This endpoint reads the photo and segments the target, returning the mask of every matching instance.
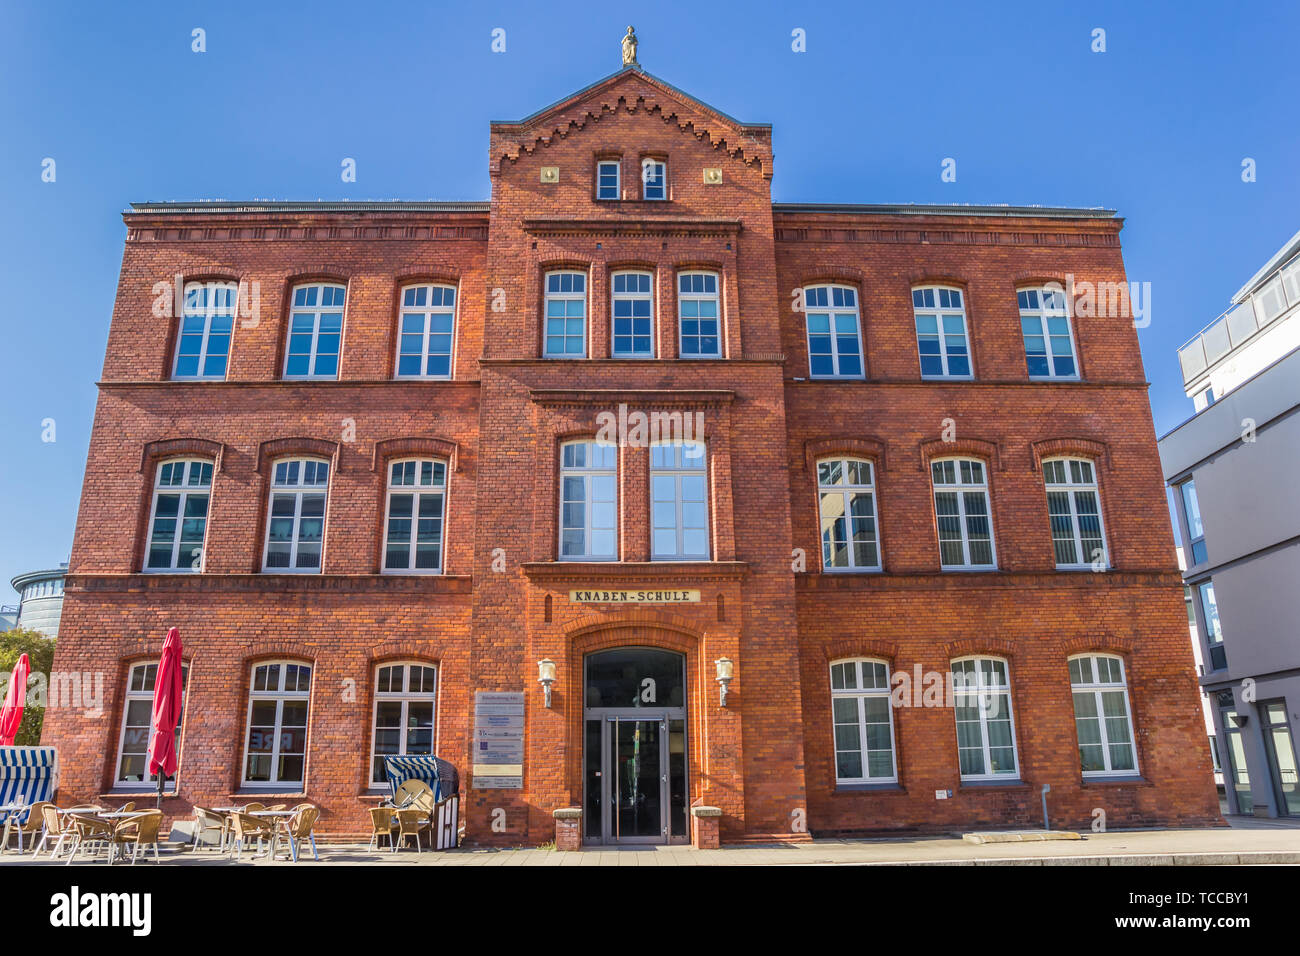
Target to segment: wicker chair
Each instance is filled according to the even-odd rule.
[[[54,805],[46,801],[42,801],[33,804],[28,808],[26,819],[21,823],[16,822],[14,813],[7,817],[4,826],[3,837],[0,841],[0,850],[8,850],[11,832],[18,835],[18,850],[21,855],[25,843],[30,846],[35,844],[37,835],[45,825],[43,811],[44,807]],[[24,842],[24,836],[31,837]]]
[[[155,809],[140,812],[123,819],[113,828],[111,840],[112,846],[122,845],[124,855],[126,845],[131,845],[131,861],[133,866],[142,847],[152,846],[156,863],[160,862],[158,845],[160,827],[163,817],[162,811]],[[110,865],[114,855],[110,852]]]
[[[129,802],[118,808],[117,812],[122,813],[134,812],[136,806],[136,802]]]
[[[376,807],[369,810],[372,829],[372,834],[367,849],[379,849],[379,842],[381,838],[387,839],[391,847],[395,844],[393,819],[393,809],[386,807]]]
[[[289,846],[290,855],[294,862],[299,861],[298,845],[303,839],[308,840],[315,860],[320,861],[314,838],[314,827],[320,813],[319,808],[309,804],[298,805],[294,816],[284,823],[285,836]]]
[[[220,851],[224,851],[229,829],[229,824],[226,816],[207,808],[196,806],[192,809],[195,820],[195,829],[192,847],[196,851],[202,846],[202,834],[216,830],[220,834],[216,849]]]
[[[33,859],[51,840],[55,841],[51,851],[51,858],[56,857],[62,849],[65,840],[75,840],[75,828],[70,820],[66,821],[62,819],[58,810],[54,804],[45,804],[42,809],[44,831],[40,840],[33,852]]]
[[[270,821],[249,815],[247,812],[234,812],[230,816],[233,840],[232,847],[238,859],[242,858],[242,854],[246,841],[255,838],[260,844],[263,839],[270,839],[274,850],[276,832],[274,827]]]
[[[97,817],[82,813],[68,813],[69,820],[74,832],[67,864],[72,863],[83,846],[91,848],[91,852],[97,852],[100,845],[110,850],[110,862],[113,831],[113,825]]]
[[[398,831],[391,852],[395,852],[402,843],[409,838],[414,837],[417,853],[421,852],[420,837],[429,827],[429,820],[425,811],[413,808],[396,810],[396,815],[398,826]]]

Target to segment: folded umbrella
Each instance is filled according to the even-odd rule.
[[[26,687],[30,671],[30,663],[28,655],[24,653],[20,657],[13,670],[10,682],[0,714],[0,746],[12,746],[20,728],[25,707]]]
[[[183,688],[182,665],[182,645],[178,629],[173,626],[166,635],[156,676],[152,711],[151,732],[148,750],[148,770],[157,776],[157,806],[161,807],[164,780],[174,775],[177,767],[175,732],[180,719]]]

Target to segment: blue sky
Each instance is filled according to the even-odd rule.
[[[487,121],[522,116],[619,68],[619,40],[628,22],[636,25],[643,67],[740,119],[774,124],[776,201],[993,203],[1107,206],[1127,218],[1122,238],[1129,279],[1152,283],[1152,323],[1139,333],[1159,433],[1189,416],[1174,350],[1224,309],[1231,294],[1300,226],[1300,128],[1295,121],[1294,37],[1300,34],[1300,5],[1179,3],[683,3],[337,3],[71,3],[8,0],[0,27],[0,187],[6,223],[0,234],[0,323],[0,603],[14,603],[7,578],[68,557],[124,237],[120,213],[129,201],[187,199],[487,199]],[[957,158],[957,182],[940,182],[942,158]],[[357,159],[357,183],[340,181],[342,158]],[[1245,156],[1257,161],[1257,182],[1240,180]],[[807,52],[791,52],[791,32],[806,30]],[[1090,51],[1094,28],[1106,30],[1106,53]],[[506,53],[491,52],[491,32],[506,30]],[[190,50],[194,28],[206,30],[206,53]],[[41,182],[42,160],[55,159],[56,182]],[[44,419],[55,421],[55,442],[41,441]]]

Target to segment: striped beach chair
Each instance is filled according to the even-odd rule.
[[[0,847],[7,848],[12,831],[18,831],[20,843],[32,805],[52,800],[58,784],[58,755],[54,747],[0,747],[0,808],[11,808],[0,811],[4,816],[4,829]]]

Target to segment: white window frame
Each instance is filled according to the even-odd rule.
[[[820,458],[816,464],[818,520],[822,570],[828,573],[849,573],[880,572],[884,568],[877,507],[878,501],[875,483],[875,463],[869,459],[849,455]],[[857,564],[850,523],[852,519],[852,501],[862,495],[869,495],[871,503],[872,538],[876,552],[876,562],[872,565]],[[827,526],[824,505],[827,498],[833,496],[841,500],[843,507],[839,520],[845,522],[847,565],[832,565],[828,560]],[[851,483],[849,477],[851,463],[866,467],[869,480],[866,484]],[[840,481],[828,484],[823,481],[823,466],[840,465]]]
[[[278,459],[272,463],[270,485],[267,497],[266,524],[262,572],[267,573],[321,573],[323,569],[324,548],[329,500],[329,490],[333,467],[325,458],[290,456]],[[316,567],[297,567],[301,533],[303,497],[308,494],[321,494],[324,499],[319,559]],[[290,540],[289,563],[287,567],[271,566],[269,562],[274,503],[278,495],[293,495],[295,499],[292,536]],[[324,486],[316,483],[306,484],[306,467],[308,463],[327,468]],[[295,483],[280,482],[277,477],[281,463],[287,466],[298,462],[298,479]]]
[[[394,378],[402,380],[448,380],[452,378],[455,370],[458,309],[460,299],[458,287],[448,283],[417,283],[403,286],[399,292],[399,304]],[[406,317],[418,317],[421,321],[421,350],[419,354],[421,371],[417,373],[401,373],[401,362],[403,357],[411,357],[417,353],[402,351],[403,337],[416,334],[403,332]],[[441,351],[431,351],[430,344],[433,336],[444,334],[431,331],[434,319],[439,316],[450,316],[449,344],[445,353]],[[448,370],[445,374],[431,374],[427,371],[430,358],[446,354]],[[428,305],[405,305],[408,292],[417,293],[421,290],[425,290]],[[436,289],[444,298],[447,291],[452,294],[452,306],[432,305],[432,296]]]
[[[1017,302],[1021,326],[1022,347],[1025,352],[1027,373],[1029,357],[1025,340],[1024,323],[1027,318],[1037,322],[1038,330],[1035,334],[1043,338],[1047,361],[1048,370],[1047,374],[1035,374],[1029,371],[1028,378],[1038,381],[1054,380],[1061,381],[1079,381],[1081,369],[1069,303],[1063,291],[1040,286],[1025,286],[1017,289]],[[1061,318],[1065,320],[1070,349],[1070,357],[1075,370],[1069,374],[1056,373],[1054,355],[1048,322],[1049,318]],[[1019,295],[1030,292],[1037,293],[1038,307],[1022,307],[1019,303]],[[1048,308],[1048,296],[1060,299],[1060,308]]]
[[[1100,740],[1105,766],[1103,770],[1090,771],[1082,769],[1082,753],[1079,760],[1083,778],[1098,778],[1118,776],[1135,776],[1140,774],[1131,701],[1128,691],[1124,661],[1118,655],[1090,652],[1071,656],[1068,663],[1083,662],[1087,673],[1081,673],[1082,681],[1076,681],[1075,674],[1071,673],[1072,704],[1075,714],[1076,742],[1078,742],[1078,725],[1081,720],[1095,720],[1098,724]],[[1110,747],[1109,732],[1106,725],[1107,718],[1103,706],[1103,693],[1122,693],[1129,738],[1128,743],[1133,767],[1114,769]],[[1073,698],[1082,694],[1092,695],[1096,717],[1080,717]],[[1098,663],[1102,659],[1118,666],[1119,681],[1112,680],[1108,664],[1106,679],[1102,679]]]
[[[215,471],[215,462],[210,459],[192,458],[169,458],[158,461],[155,468],[152,498],[144,548],[142,573],[202,573],[206,554],[206,538],[211,506],[212,478]],[[149,566],[159,499],[164,494],[178,496],[176,524],[172,537],[172,554],[169,566],[165,568]],[[206,497],[203,539],[198,548],[198,554],[188,566],[182,566],[180,559],[181,540],[185,511],[190,498],[199,495]],[[178,465],[183,467],[182,485],[161,485],[164,469],[169,466],[173,468]],[[208,483],[204,485],[192,485],[188,482],[197,467],[201,476],[203,467],[208,468]]]
[[[891,670],[888,662],[882,659],[862,657],[833,660],[829,667],[829,684],[831,691],[831,742],[836,786],[897,784],[898,778],[897,744],[891,695]],[[869,698],[884,698],[886,705],[890,743],[891,774],[887,776],[872,776],[869,772],[866,711],[865,700]],[[863,775],[856,777],[845,777],[840,775],[838,756],[841,752],[855,752],[848,750],[841,751],[835,732],[838,725],[835,716],[835,701],[839,699],[853,699],[857,705],[857,727],[860,745],[856,751],[860,757]],[[853,667],[854,687],[835,688],[836,667]],[[870,665],[873,687],[866,687],[866,665]],[[883,686],[879,686],[878,668],[883,668]]]
[[[710,509],[710,484],[708,478],[708,451],[704,441],[686,442],[659,442],[651,446],[649,519],[651,526],[651,561],[710,561],[712,551]],[[704,493],[703,505],[705,512],[705,550],[703,554],[689,554],[685,552],[684,500],[682,484],[684,478],[699,478],[703,485]],[[654,488],[656,477],[673,479],[674,494],[676,549],[670,555],[656,551],[656,533],[661,527],[656,522]],[[696,467],[686,465],[685,451],[688,446],[700,448],[700,466]],[[672,465],[655,465],[655,458],[663,458],[664,449],[671,449]]]
[[[385,500],[384,530],[381,554],[381,571],[385,574],[405,575],[444,574],[446,554],[447,489],[449,472],[448,463],[440,458],[409,458],[390,459],[386,466],[387,480]],[[438,548],[438,565],[433,568],[413,568],[416,552],[420,502],[423,496],[440,496]],[[392,499],[395,494],[408,494],[412,496],[411,534],[407,546],[407,568],[388,568],[388,557]],[[403,479],[406,464],[414,464],[414,484],[394,484],[394,472],[400,465],[403,469]],[[426,463],[430,465],[430,484],[423,484],[423,467]],[[441,467],[441,484],[437,483]]]
[[[656,202],[667,201],[669,197],[668,178],[668,160],[655,157],[643,157],[641,163],[641,200]],[[649,184],[651,167],[659,167],[659,188],[662,194],[658,196],[649,196],[649,190],[654,187]]]
[[[656,331],[654,290],[655,284],[655,275],[651,272],[639,269],[622,269],[612,273],[610,277],[610,353],[612,358],[631,359],[653,359],[656,355]],[[649,317],[649,351],[635,351],[619,350],[615,344],[618,337],[615,330],[618,319],[615,314],[619,302],[637,303],[642,301],[648,305]],[[626,276],[644,277],[647,281],[648,289],[644,292],[615,292],[618,278]],[[631,334],[623,337],[636,339],[635,325]],[[635,322],[637,316],[628,317],[628,321]]]
[[[576,439],[564,442],[560,447],[559,470],[559,506],[557,516],[557,553],[559,561],[596,562],[613,562],[619,560],[620,531],[619,526],[619,485],[618,446],[589,439]],[[595,477],[609,477],[613,480],[614,494],[613,508],[614,522],[612,530],[614,549],[612,554],[592,554],[593,518],[592,482]],[[576,555],[565,555],[564,550],[564,531],[565,477],[579,477],[583,479],[584,496],[583,500],[584,516],[584,552]],[[587,464],[579,466],[564,466],[565,448],[578,445],[613,449],[614,463],[612,467]],[[603,531],[612,529],[599,528]]]
[[[935,319],[941,369],[940,373],[927,373],[921,367],[921,378],[928,380],[950,379],[967,380],[975,378],[968,324],[965,311],[965,295],[963,290],[956,287],[940,285],[917,286],[912,289],[914,324],[918,323],[922,317]],[[945,332],[944,318],[958,317],[961,323],[961,334],[968,371],[964,373],[950,372],[949,333]],[[915,303],[917,296],[924,298],[926,293],[932,293],[935,306]],[[943,306],[943,293],[957,297],[957,306]],[[923,357],[920,351],[921,331],[918,324],[916,330],[919,365],[923,365]]]
[[[331,381],[338,380],[341,369],[345,332],[347,321],[347,285],[332,281],[301,283],[291,288],[289,296],[288,325],[285,340],[285,349],[282,377],[286,380],[308,380]],[[320,355],[321,318],[323,314],[333,314],[337,311],[339,315],[338,347],[335,371],[331,374],[321,374],[314,371]],[[304,374],[290,374],[288,370],[291,355],[300,353],[292,353],[293,325],[295,315],[312,315],[312,327],[308,357],[308,372]],[[298,291],[317,289],[317,304],[298,306],[294,305]],[[323,292],[327,290],[343,290],[343,304],[326,306],[322,304]]]
[[[1060,456],[1042,460],[1044,486],[1047,494],[1058,493],[1065,495],[1068,502],[1073,544],[1078,560],[1068,563],[1056,562],[1057,570],[1079,570],[1092,569],[1095,561],[1085,554],[1077,495],[1092,493],[1095,503],[1101,554],[1099,560],[1102,568],[1110,567],[1096,464],[1092,459]],[[1075,465],[1086,466],[1091,480],[1075,479]],[[1051,480],[1050,473],[1056,469],[1049,467],[1060,464],[1065,480],[1058,482]],[[1051,511],[1049,502],[1049,532],[1052,536],[1054,559],[1056,539],[1051,524]]]
[[[246,716],[243,755],[241,767],[241,788],[251,790],[268,790],[274,792],[286,786],[295,788],[286,792],[305,792],[310,738],[311,709],[310,702],[312,684],[316,676],[314,664],[299,660],[285,659],[255,662],[249,669],[249,698]],[[271,779],[266,781],[248,779],[253,710],[257,701],[275,700],[276,704],[274,739],[270,755],[271,767]],[[307,720],[303,726],[302,779],[297,781],[279,779],[278,768],[284,731],[283,717],[284,703],[298,700],[307,701]],[[307,691],[284,689],[289,666],[309,669]],[[256,683],[258,668],[278,665],[278,688],[257,690]]]
[[[865,349],[860,312],[861,300],[858,288],[849,285],[830,283],[821,283],[803,287],[803,303],[805,342],[808,352],[810,378],[822,380],[863,380],[865,376]],[[827,313],[831,350],[830,355],[833,372],[828,374],[813,372],[812,332],[809,321],[810,313]],[[856,355],[861,369],[856,373],[842,373],[841,368],[841,355],[839,349],[839,334],[836,330],[837,318],[852,314],[858,351]],[[846,291],[852,294],[854,306],[834,306],[834,295],[836,290]],[[827,294],[827,306],[811,306],[812,293],[816,290],[825,290]]]
[[[228,375],[238,302],[238,285],[233,281],[192,281],[185,284],[173,358],[172,379],[180,381],[224,381]],[[195,374],[182,374],[179,370],[183,340],[186,336],[186,320],[202,317],[202,327]],[[222,338],[223,332],[213,330],[214,318],[229,322],[229,330],[223,334],[226,340],[223,369],[220,374],[206,374],[203,370],[212,355],[213,337]],[[202,293],[202,302],[192,302],[192,296]],[[225,300],[218,304],[215,299],[217,293],[222,293]]]
[[[1185,551],[1186,560],[1189,567],[1203,564],[1208,561],[1208,551],[1205,541],[1204,525],[1194,478],[1189,478],[1175,485],[1180,498],[1187,544]],[[1197,545],[1200,545],[1201,557],[1197,557]],[[1193,515],[1196,520],[1193,527]]]
[[[1007,703],[1007,714],[1011,737],[1013,767],[1011,771],[991,772],[992,760],[989,730],[990,708],[982,703],[977,703],[983,758],[984,774],[960,774],[960,736],[955,737],[959,748],[958,763],[960,779],[965,782],[1015,781],[1020,779],[1017,736],[1014,715],[1009,662],[1004,658],[988,655],[969,655],[950,660],[949,671],[953,686],[954,702],[959,697],[973,694],[980,697],[990,694],[1004,695]],[[954,669],[956,665],[973,660],[976,679],[974,691],[957,679]],[[983,662],[1001,663],[1006,679],[1005,684],[996,684],[989,682],[982,666]],[[954,706],[954,731],[958,723],[956,706]]]
[[[622,200],[621,167],[621,159],[611,158],[597,160],[596,167],[596,200],[602,202]],[[604,187],[602,183],[602,173],[608,167],[613,167],[614,175],[613,196],[604,196],[600,193]]]
[[[563,359],[574,360],[586,358],[589,346],[588,274],[571,268],[547,271],[543,277],[543,313],[542,317],[543,357],[550,359]],[[580,352],[550,352],[548,343],[551,337],[548,332],[550,304],[553,300],[566,302],[577,301],[582,302],[582,348]],[[550,291],[550,277],[568,275],[580,277],[582,281],[582,292]],[[570,337],[567,333],[567,314],[566,317],[566,331],[563,337],[566,344]]]
[[[387,786],[387,777],[378,780],[374,778],[377,757],[378,711],[381,702],[401,702],[399,749],[397,753],[383,756],[408,756],[409,705],[414,702],[419,703],[430,702],[432,706],[431,738],[429,755],[436,755],[438,736],[438,705],[441,670],[436,663],[417,660],[402,660],[379,663],[374,670],[371,733],[369,788],[376,789]],[[409,691],[412,667],[433,670],[434,691]],[[380,672],[386,668],[402,667],[402,691],[380,691],[379,686]]]
[[[936,533],[939,550],[941,569],[945,571],[981,571],[997,569],[996,539],[991,506],[991,491],[989,483],[987,463],[980,459],[961,456],[947,456],[930,460],[930,465]],[[942,493],[955,493],[958,509],[957,517],[960,522],[963,563],[959,565],[943,563],[943,539],[939,525],[940,516],[937,496]],[[967,493],[979,493],[983,494],[989,528],[990,564],[972,564],[971,559],[971,538],[965,497]],[[939,484],[935,479],[934,466],[944,462],[953,462],[955,482]],[[967,482],[962,479],[962,463],[978,463],[983,480]]]
[[[148,668],[153,668],[155,683],[158,665],[155,661],[141,661],[130,666],[127,673],[113,783],[114,789],[147,791],[156,787],[156,780],[151,781],[151,776],[148,771],[148,740],[152,733],[152,705],[156,684],[150,684],[147,689],[134,690],[135,674],[140,671],[143,675],[141,685],[147,684]],[[126,780],[122,774],[125,740],[129,726],[142,727],[146,730],[145,771],[141,781]],[[177,773],[164,779],[171,782],[165,789],[174,791],[180,770],[180,751],[181,730],[184,720],[185,701],[188,695],[188,663],[182,663],[182,687],[181,715],[175,730],[176,739]],[[131,702],[146,702],[149,708],[149,717],[145,725],[127,725]]]
[[[678,356],[684,359],[691,360],[722,358],[722,344],[721,273],[709,270],[683,270],[678,272],[676,282],[677,310]],[[687,354],[684,349],[686,337],[682,324],[689,319],[682,314],[684,302],[710,302],[714,305],[716,332],[714,336],[717,342],[717,350],[711,353],[702,352]],[[681,281],[695,276],[700,276],[713,279],[715,292],[705,292],[683,291]],[[706,337],[697,332],[692,338],[701,339]],[[697,316],[693,319],[697,322],[708,320]]]

